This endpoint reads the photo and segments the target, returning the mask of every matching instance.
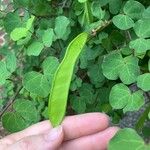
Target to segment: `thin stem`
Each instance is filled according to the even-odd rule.
[[[16,99],[16,98],[23,87],[21,87],[23,86],[19,87],[16,93],[12,99],[10,99],[8,103],[5,107],[0,114],[0,119],[2,116],[14,102]]]
[[[150,111],[150,104],[149,102],[149,106],[148,106],[140,117],[138,121],[135,126],[136,130],[139,131],[143,128],[146,118],[147,120],[148,114]]]

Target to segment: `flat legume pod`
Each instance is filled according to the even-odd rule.
[[[60,124],[62,121],[65,115],[67,102],[69,89],[75,64],[77,59],[83,48],[87,40],[88,34],[86,33],[82,33],[76,37],[69,45],[66,51],[64,58],[60,64],[56,72],[55,73],[54,78],[52,83],[52,87],[50,93],[48,111],[49,109],[49,118],[51,122],[54,127]]]

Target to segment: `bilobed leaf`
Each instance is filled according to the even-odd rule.
[[[145,8],[142,4],[137,1],[133,0],[129,0],[129,2],[128,0],[124,6],[123,10],[125,14],[129,16],[133,19],[138,19],[142,18],[142,13],[144,12]]]
[[[121,14],[118,15],[113,17],[113,20],[112,20],[115,26],[120,29],[122,30],[126,30],[132,28],[134,26],[134,22],[129,16]]]
[[[11,32],[10,36],[12,40],[17,41],[21,39],[26,37],[28,33],[28,29],[27,28],[19,27],[20,28],[16,28]]]
[[[103,61],[102,67],[103,73],[105,77],[111,80],[115,80],[119,77],[124,84],[130,84],[135,82],[137,78],[140,73],[140,69],[138,65],[138,59],[136,57],[132,56],[128,56],[124,58],[123,59],[120,53],[113,53],[106,56]]]
[[[31,43],[28,47],[26,51],[28,56],[36,56],[40,55],[40,54],[44,47],[43,43],[36,41],[35,41]]]
[[[143,139],[137,134],[135,130],[128,128],[124,128],[126,129],[121,129],[112,139],[109,144],[108,149],[109,150],[120,150],[120,146],[121,146],[121,150],[148,150],[148,149],[150,146],[145,144]]]
[[[23,84],[24,88],[30,92],[39,96],[40,97],[44,98],[48,96],[50,88],[49,82],[48,81],[46,77],[47,76],[45,76],[40,73],[32,71],[32,72],[27,73],[24,75]]]
[[[141,91],[137,91],[133,93],[131,93],[131,92],[127,86],[121,83],[120,84],[116,84],[115,87],[114,85],[110,93],[109,99],[111,106],[115,109],[123,109],[124,113],[130,111],[137,111],[141,108],[144,103],[144,99],[143,92]]]
[[[14,110],[25,119],[25,121],[29,122],[30,123],[35,123],[39,121],[39,117],[38,112],[33,102],[28,100],[26,100],[18,99],[18,101],[17,99],[13,105]]]
[[[12,112],[9,112],[5,113],[2,117],[2,123],[4,128],[8,130],[6,131],[13,132],[17,132],[22,130],[26,128],[27,126],[26,122],[25,121],[18,113],[14,112],[10,113]]]
[[[142,89],[142,90],[147,92],[150,91],[150,73],[146,73],[144,74],[143,74],[139,76],[138,75],[137,82],[137,86]]]
[[[147,19],[143,19],[139,20],[135,23],[134,30],[137,36],[141,38],[146,38],[150,37],[150,19],[149,18]]]
[[[44,32],[42,36],[42,40],[44,44],[46,47],[50,47],[52,44],[54,37],[54,32],[52,28],[48,28],[50,29],[44,30]]]
[[[135,40],[134,40],[129,43],[130,48],[135,50],[136,53],[143,53],[150,49],[150,39],[147,39],[139,38]]]

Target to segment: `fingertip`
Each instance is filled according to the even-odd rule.
[[[96,116],[95,117],[99,118],[99,120],[100,120],[108,126],[109,126],[110,120],[110,118],[107,114],[103,113],[94,113],[92,114]]]
[[[111,127],[107,129],[109,130],[108,131],[112,137],[121,129],[118,127]]]

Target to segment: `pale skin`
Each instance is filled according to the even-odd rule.
[[[119,128],[115,127],[109,127],[109,118],[107,115],[99,113],[87,113],[89,114],[78,115],[74,116],[66,117],[60,126],[56,128],[52,128],[52,127],[49,121],[44,121],[36,124],[22,131],[8,136],[0,140],[0,150],[106,150],[109,142],[111,138],[115,135]]]

